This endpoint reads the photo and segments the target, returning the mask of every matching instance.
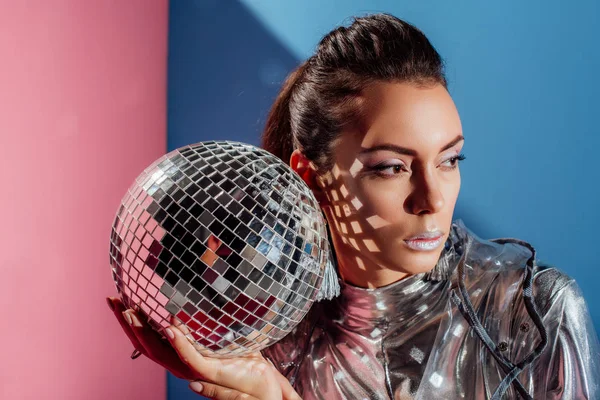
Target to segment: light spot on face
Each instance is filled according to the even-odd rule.
[[[341,172],[337,164],[335,164],[332,169],[331,173],[334,179],[335,180],[339,179]]]
[[[343,213],[343,217],[347,218],[347,217],[351,216],[352,213],[348,204],[344,204],[342,207]]]
[[[356,210],[359,210],[362,206],[363,205],[361,201],[357,198],[356,197],[351,200],[351,204],[353,205]]]
[[[379,229],[386,226],[390,224],[388,221],[383,220],[380,216],[376,215],[372,215],[374,216],[369,217],[366,219],[370,226],[374,229]]]
[[[341,232],[344,234],[348,234],[348,230],[346,224],[342,222],[343,223],[340,223]]]
[[[334,207],[334,211],[335,215],[337,218],[341,218],[342,217],[341,208],[340,206],[336,205]],[[337,222],[337,219],[336,220]]]
[[[380,250],[373,240],[369,239],[364,239],[363,242],[366,248],[371,252],[379,252]]]
[[[360,160],[356,159],[354,163],[352,165],[349,170],[350,173],[353,177],[362,169],[363,165]]]
[[[341,186],[340,188],[340,192],[345,199],[347,197],[349,193],[346,187],[347,186]]]
[[[334,200],[332,201],[337,201],[339,200],[339,196],[336,190],[331,190],[330,192],[331,198]]]
[[[364,270],[362,271],[366,270],[365,265],[363,261],[360,257],[355,257],[356,262],[359,269]]]
[[[353,233],[357,234],[362,232],[362,230],[359,223],[356,221],[352,221],[351,224],[350,223]]]

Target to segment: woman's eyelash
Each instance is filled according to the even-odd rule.
[[[389,164],[381,163],[383,164],[376,165],[370,168],[369,169],[375,177],[387,179],[388,178],[393,178],[402,173],[406,171],[406,167],[402,164]]]
[[[402,164],[381,164],[375,166],[371,168],[372,172],[377,176],[385,178],[390,178],[402,173],[406,171],[406,167]]]
[[[451,168],[456,168],[458,164],[458,162],[462,161],[466,159],[466,156],[462,153],[458,155],[451,158],[444,162],[444,163],[449,162],[451,162],[452,166]]]
[[[403,168],[403,165],[401,164],[393,164],[385,165],[387,164],[383,164],[381,165],[377,165],[372,168],[372,169],[377,170],[379,171],[384,170],[391,168],[400,167],[398,168]]]

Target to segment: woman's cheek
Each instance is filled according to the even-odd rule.
[[[364,185],[361,191],[362,193],[361,199],[363,204],[364,210],[368,215],[365,217],[371,217],[376,216],[390,224],[397,222],[404,212],[404,205],[407,195],[407,191],[402,187],[396,183],[396,185],[392,185],[391,182],[386,182],[385,184],[377,185],[378,184]]]
[[[340,224],[339,229],[342,236],[352,235],[365,238],[371,236],[375,237],[388,231],[405,215],[403,206],[406,196],[405,190],[397,181],[378,179],[361,179],[345,176],[337,191],[329,191],[328,196],[332,205],[332,212],[336,220]]]

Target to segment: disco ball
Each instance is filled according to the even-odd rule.
[[[202,355],[222,358],[239,356],[261,350],[285,336],[301,321],[317,297],[329,256],[329,244],[325,222],[319,206],[311,191],[298,175],[279,159],[263,149],[239,142],[200,142],[177,149],[158,159],[139,176],[123,198],[112,226],[110,242],[110,263],[116,287],[125,306],[143,313],[152,327],[159,332],[170,325],[170,320],[173,315],[190,331],[187,338]]]

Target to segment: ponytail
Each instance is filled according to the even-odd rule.
[[[261,147],[278,157],[288,165],[295,146],[295,139],[292,131],[290,106],[292,95],[296,86],[303,74],[307,64],[306,61],[288,75],[269,113],[261,140]]]

